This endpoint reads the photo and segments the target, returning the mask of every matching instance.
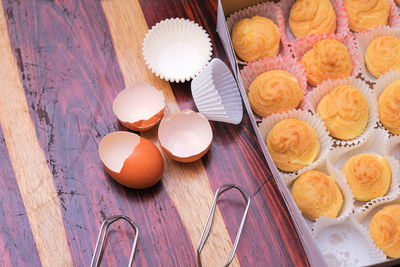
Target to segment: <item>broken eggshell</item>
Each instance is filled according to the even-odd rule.
[[[211,127],[206,117],[191,110],[183,110],[164,118],[160,123],[158,133],[158,139],[161,147],[168,156],[179,162],[191,162],[199,159],[209,150],[213,136]]]
[[[122,131],[118,131],[106,135],[101,141],[99,145],[99,155],[104,167],[109,175],[119,183],[125,186],[136,189],[143,189],[154,185],[161,179],[164,166],[162,155],[156,146],[148,140],[134,133]]]
[[[122,124],[129,129],[136,131],[145,131],[150,129],[160,121],[164,115],[165,103],[165,99],[163,93],[155,88],[143,82],[139,82],[121,91],[116,97],[113,103],[113,111],[114,113]]]

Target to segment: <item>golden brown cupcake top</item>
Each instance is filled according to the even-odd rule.
[[[272,70],[263,73],[256,77],[256,78],[251,84],[249,88],[248,96],[251,107],[254,112],[263,117],[265,117],[273,113],[287,111],[298,107],[303,98],[304,93],[299,84],[298,80],[289,72],[281,70]]]
[[[336,16],[335,11],[331,4],[329,0],[297,0],[291,8],[289,18],[289,26],[291,31],[296,38],[304,36],[311,34],[328,33],[334,33],[336,29]]]
[[[267,147],[273,161],[280,170],[287,172],[293,172],[301,169],[309,165],[317,159],[320,151],[320,144],[315,130],[305,122],[297,119],[286,119],[277,123],[269,133],[266,141]]]
[[[337,217],[342,206],[343,202],[343,198],[342,193],[334,178],[319,171],[309,170],[300,175],[293,184],[291,191],[292,196],[294,200],[304,216],[312,220],[315,220],[321,216],[325,216],[333,218]]]
[[[370,222],[369,227],[369,231],[372,238],[377,246],[388,256],[392,258],[396,258],[400,257],[400,205],[390,205],[385,207],[377,212],[373,217]]]
[[[361,153],[353,156],[347,160],[342,170],[346,177],[347,182],[352,190],[355,200],[366,201],[385,195],[388,191],[391,183],[391,169],[385,158],[369,153]]]
[[[398,4],[396,5],[400,5],[400,0],[395,0],[395,2]]]
[[[377,78],[383,74],[390,70],[396,69],[400,69],[400,39],[393,36],[383,36],[374,39],[369,45],[366,52],[365,58],[365,62],[367,67],[369,71],[373,76]]]
[[[301,63],[305,68],[309,84],[315,86],[321,83],[325,80],[339,78],[344,78],[350,75],[352,70],[352,62],[350,54],[345,45],[339,41],[332,39],[325,39],[314,44],[313,48],[306,52],[301,59]]]
[[[356,32],[360,32],[367,29],[374,27],[378,25],[387,25],[388,23],[390,9],[390,5],[388,0],[345,0],[344,3],[349,22],[349,26],[352,31]]]
[[[400,79],[393,82],[383,91],[378,100],[378,107],[379,119],[388,130],[393,134],[400,135]]]
[[[317,107],[317,113],[323,120],[331,136],[343,140],[351,140],[361,135],[364,131],[368,121],[368,103],[362,92],[356,87],[349,85],[343,85],[336,88],[322,98]]]
[[[278,27],[273,21],[267,18],[259,16],[253,16],[255,17],[242,19],[233,26],[232,33],[232,44],[237,55],[243,60],[249,62],[268,57],[275,56],[278,54],[280,46],[280,35]]]

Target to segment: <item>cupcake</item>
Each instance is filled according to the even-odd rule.
[[[265,17],[259,16],[255,16],[251,18],[244,18],[235,23],[232,30],[232,44],[237,55],[243,60],[249,62],[268,57],[275,56],[279,53],[280,43],[280,35],[278,26],[271,20]]]
[[[293,183],[291,191],[292,197],[304,216],[312,220],[315,220],[321,216],[325,216],[334,218],[338,216],[340,210],[343,204],[343,195],[338,185],[333,177],[316,170],[309,170],[300,175]]]
[[[301,62],[306,71],[308,83],[315,86],[321,83],[325,80],[339,78],[344,78],[350,75],[352,71],[352,60],[349,52],[346,46],[342,43],[334,39],[325,39],[320,41],[319,41],[313,45],[312,49],[308,50],[301,58]]]
[[[328,33],[334,33],[336,29],[336,16],[335,11],[329,0],[297,0],[293,5],[290,10],[289,19],[289,26],[292,33],[297,38],[311,34]]]
[[[369,1],[361,0],[344,0],[344,4],[348,18],[349,22],[349,26],[352,31],[356,32],[360,32],[378,25],[387,25],[389,20],[390,6],[389,0],[367,0]]]
[[[378,110],[379,118],[382,123],[389,132],[393,134],[400,135],[400,79],[393,82],[383,91],[378,100]]]
[[[365,56],[365,63],[369,72],[375,77],[377,78],[387,72],[387,71],[400,68],[400,39],[393,36],[382,36],[374,39],[368,46]]]
[[[375,214],[372,218],[369,225],[369,231],[372,238],[377,246],[388,256],[392,258],[396,258],[400,257],[400,205],[390,205],[386,206]]]
[[[274,126],[267,136],[266,145],[271,156],[271,157],[278,169],[285,172],[292,172],[297,171],[311,164],[317,159],[320,151],[320,145],[316,131],[309,125],[303,121],[295,119],[287,119],[281,121]]]
[[[368,122],[368,102],[361,91],[356,87],[349,85],[343,85],[336,88],[322,98],[317,107],[316,112],[323,120],[331,136],[343,140],[351,140],[361,135],[364,131]]]
[[[378,197],[384,196],[388,192],[391,182],[392,177],[391,169],[384,157],[379,156],[369,153],[361,153],[353,156],[347,160],[343,167],[342,171],[345,175],[347,181],[353,193],[355,200],[364,201],[368,201]]]
[[[270,115],[277,112],[282,112],[297,108],[303,99],[304,94],[296,77],[287,71],[281,70],[272,70],[263,73],[256,77],[249,87],[248,97],[252,110],[257,114],[263,117]]]

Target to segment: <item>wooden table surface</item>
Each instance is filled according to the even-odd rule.
[[[161,182],[148,190],[132,190],[120,186],[105,173],[98,156],[98,145],[102,137],[111,132],[123,129],[112,112],[112,100],[124,87],[137,81],[145,81],[164,91],[167,99],[167,114],[186,108],[195,109],[190,90],[190,83],[170,84],[157,78],[145,67],[141,54],[141,43],[149,27],[168,17],[181,17],[193,20],[204,27],[212,38],[213,56],[227,61],[216,31],[217,0],[2,0],[0,7],[0,160],[0,266],[89,266],[100,225],[106,216],[124,214],[133,219],[141,230],[135,258],[135,266],[196,266],[196,247],[216,189],[223,183],[235,183],[245,188],[252,196],[251,206],[232,266],[307,266],[308,262],[291,218],[262,154],[247,114],[239,126],[211,121],[214,137],[210,151],[199,161],[183,165],[164,157],[166,168]],[[222,266],[229,254],[245,206],[238,193],[231,192],[220,200],[212,233],[202,255],[204,266]],[[112,226],[102,260],[103,266],[125,266],[128,261],[133,234],[129,227],[122,222]],[[155,141],[157,129],[141,134]]]

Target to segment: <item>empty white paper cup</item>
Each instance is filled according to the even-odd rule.
[[[238,124],[241,122],[243,115],[243,111],[242,102],[237,83],[233,75],[224,62],[219,59],[214,58],[204,70],[192,80],[191,88],[194,101],[200,113],[210,120]]]
[[[201,26],[189,20],[180,18],[174,18],[161,21],[151,28],[144,39],[142,52],[146,64],[153,73],[159,77],[168,81],[175,82],[184,82],[194,78],[207,64],[211,60],[212,48],[209,36]]]

